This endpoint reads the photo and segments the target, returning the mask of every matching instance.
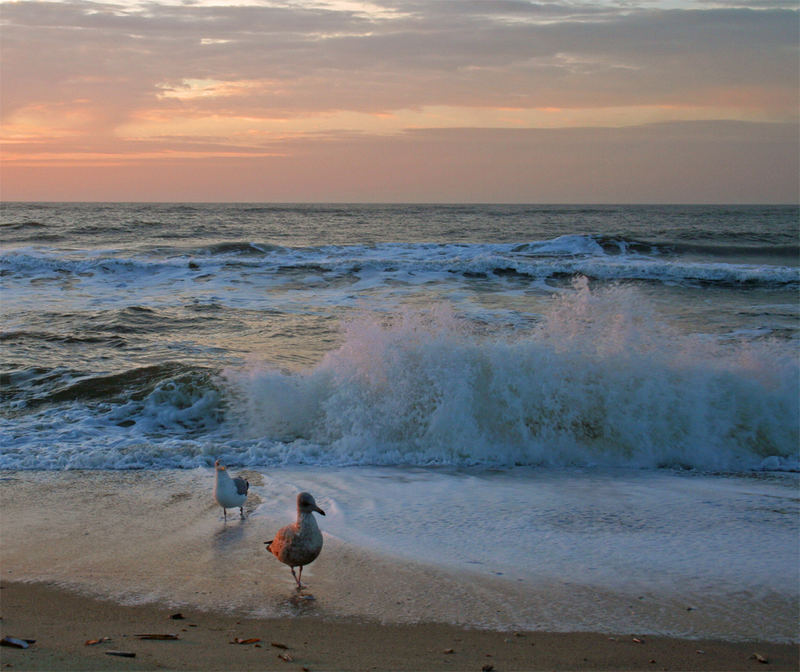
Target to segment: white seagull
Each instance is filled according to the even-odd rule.
[[[303,566],[311,563],[320,555],[324,539],[313,515],[314,510],[324,516],[324,511],[318,507],[312,495],[306,492],[300,492],[297,497],[297,521],[280,529],[272,540],[265,542],[268,550],[280,561],[289,566],[297,584],[297,590],[303,588],[301,580]],[[299,577],[295,572],[295,567],[299,567]]]
[[[227,508],[240,508],[240,517],[244,518],[243,506],[246,500],[249,487],[249,482],[243,478],[239,477],[231,478],[228,473],[225,466],[221,464],[220,460],[215,460],[216,477],[214,491],[214,496],[217,502],[223,509],[224,515],[224,519],[227,520]]]

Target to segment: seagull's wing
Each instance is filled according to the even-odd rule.
[[[266,542],[268,550],[282,562],[287,562],[287,553],[291,552],[291,546],[297,530],[295,524],[291,524],[280,529],[275,536],[270,542]]]
[[[236,486],[237,494],[242,495],[246,495],[248,491],[249,487],[249,482],[241,477],[237,477],[232,480]]]
[[[295,524],[290,524],[280,529],[275,536],[273,541],[276,543],[280,543],[284,545],[292,542],[296,534],[297,530]]]

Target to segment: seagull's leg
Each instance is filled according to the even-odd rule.
[[[294,567],[290,567],[293,577],[294,577],[297,584],[297,590],[300,590],[302,586],[300,581],[296,573],[295,572]],[[302,565],[300,568],[300,572],[302,572]]]
[[[240,509],[240,516],[243,520],[244,518],[243,507],[239,507]]]
[[[224,516],[224,520],[226,523],[227,519],[227,512],[225,507],[223,507]]]

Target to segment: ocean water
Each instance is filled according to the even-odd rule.
[[[637,621],[627,608],[607,620],[607,628],[640,625],[656,632],[797,639],[800,440],[798,339],[800,323],[800,222],[796,206],[614,206],[137,204],[3,204],[0,208],[0,355],[0,467],[11,472],[89,470],[116,478],[125,470],[183,471],[192,482],[207,478],[215,458],[266,479],[252,489],[261,502],[247,523],[271,522],[270,501],[289,516],[295,487],[307,487],[333,511],[321,524],[334,543],[519,584],[577,586],[593,595],[646,593],[674,603],[702,602],[713,615],[703,626],[679,623],[657,610]],[[503,616],[488,625],[604,628],[603,619],[580,603],[547,618],[529,612],[530,600],[497,609]],[[730,611],[745,596],[759,617]],[[428,609],[431,617],[451,618],[447,610]],[[397,618],[421,619],[422,614],[398,611]]]

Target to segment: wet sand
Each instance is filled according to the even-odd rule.
[[[675,639],[625,633],[614,636],[587,633],[504,632],[469,629],[439,624],[383,625],[376,622],[315,617],[256,618],[184,609],[180,620],[173,619],[174,608],[157,604],[128,606],[91,598],[46,584],[5,582],[0,589],[2,635],[37,640],[27,650],[0,647],[3,670],[282,670],[287,671],[348,670],[448,670],[452,671],[511,670],[797,670],[799,665],[797,645],[762,642],[733,642]],[[149,633],[176,635],[178,640],[143,640],[135,635]],[[109,651],[132,652],[136,657],[110,656]],[[236,644],[236,640],[258,639],[248,644]],[[90,646],[86,640],[109,639]],[[757,653],[769,662],[764,663],[752,656]]]
[[[738,611],[755,635],[744,637],[704,634],[719,631],[718,618],[700,601],[694,606],[648,594],[614,594],[572,584],[531,585],[505,577],[466,573],[370,551],[365,545],[355,545],[325,531],[342,513],[332,508],[321,522],[326,537],[322,555],[302,574],[316,600],[298,600],[290,570],[264,551],[263,542],[292,512],[290,494],[305,483],[295,476],[248,473],[252,491],[246,520],[222,521],[222,511],[213,502],[208,472],[193,471],[0,472],[0,634],[37,641],[28,650],[0,647],[0,669],[61,670],[475,670],[797,670],[799,662],[796,635],[772,637],[772,631],[796,633],[794,626],[774,627],[796,612],[791,596],[773,602],[743,594]],[[575,627],[560,611],[569,608],[597,627]],[[140,633],[175,634],[178,640],[140,640]],[[106,655],[110,649],[135,653],[130,659]],[[755,616],[759,609],[775,612],[771,623]],[[646,623],[667,623],[668,630],[649,629]],[[109,638],[89,647],[84,642]],[[179,611],[185,619],[169,619]],[[255,638],[250,644],[230,643]]]

